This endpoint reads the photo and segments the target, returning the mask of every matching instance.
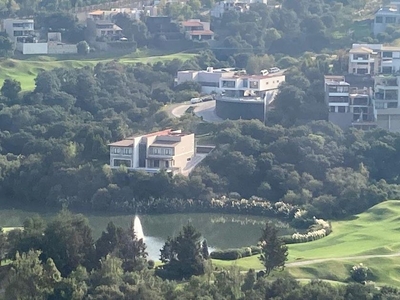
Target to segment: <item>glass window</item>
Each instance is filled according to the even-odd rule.
[[[338,108],[338,112],[341,113],[345,113],[346,107],[344,106],[339,106]]]
[[[246,88],[248,87],[248,79],[244,79],[243,82],[243,87]]]
[[[330,106],[329,109],[330,107],[330,112],[333,113],[335,112],[335,106]]]
[[[375,19],[375,23],[383,23],[383,17],[381,16],[377,16]]]
[[[131,167],[131,161],[129,160],[125,160],[115,159],[114,161],[114,165],[115,167],[122,166]]]
[[[397,108],[397,104],[398,106],[397,102],[389,102],[387,105],[388,108]]]
[[[391,74],[392,72],[392,67],[382,67],[382,73],[387,74]]]
[[[396,23],[396,17],[386,17],[386,23]]]
[[[387,58],[392,58],[393,56],[393,52],[383,52],[382,55],[382,57]]]
[[[172,149],[168,148],[166,149],[165,150],[165,154],[168,155],[172,155]]]
[[[250,88],[253,88],[254,89],[259,87],[259,82],[257,81],[250,81]]]
[[[235,88],[235,81],[222,81],[222,87]]]

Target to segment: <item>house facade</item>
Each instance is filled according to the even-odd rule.
[[[213,67],[209,67],[205,70],[199,70],[201,71],[194,70],[178,71],[176,81],[175,79],[176,84],[180,84],[189,81],[194,81],[199,83],[202,88],[201,92],[205,94],[219,93],[223,90],[220,89],[220,78],[230,77],[235,75],[238,72],[233,69],[234,68],[214,69]]]
[[[5,19],[3,22],[3,27],[9,37],[15,44],[15,49],[23,54],[77,54],[77,48],[75,44],[67,44],[61,42],[61,32],[49,32],[48,35],[40,38],[40,33],[34,30],[34,19]]]
[[[377,112],[375,108],[374,103],[372,87],[368,86],[361,87],[352,85],[348,82],[346,80],[345,76],[324,76],[325,88],[325,102],[327,103],[329,111],[329,121],[344,129],[351,127],[355,127],[361,129],[368,129],[376,127]]]
[[[349,52],[349,68],[348,70],[349,74],[387,74],[400,73],[400,47],[387,46],[380,44],[353,44],[352,48]]]
[[[184,21],[180,23],[180,25],[184,31],[185,33],[186,38],[190,39],[191,40],[213,40],[214,38],[214,32],[210,30],[210,23],[208,22],[201,22],[200,19],[192,19],[190,20]]]
[[[374,35],[376,35],[385,31],[388,25],[395,25],[400,23],[400,2],[398,1],[393,1],[389,5],[382,7],[375,12],[374,19],[372,25],[372,30]]]
[[[277,95],[279,86],[285,81],[284,71],[280,71],[275,73],[271,73],[264,75],[250,75],[240,74],[228,77],[220,78],[219,87],[221,92],[216,97],[216,106],[215,111],[217,116],[223,119],[229,119],[233,120],[238,119],[258,119],[263,122],[265,122],[268,111],[272,105],[276,95]]]
[[[161,170],[165,170],[174,174],[184,173],[185,169],[194,157],[196,153],[196,148],[194,134],[185,134],[178,130],[167,129],[162,131],[155,132],[139,136],[132,137],[109,144],[110,150],[110,166],[114,169],[124,166],[130,170],[142,170],[151,173],[159,172]]]

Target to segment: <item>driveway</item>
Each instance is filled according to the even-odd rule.
[[[215,100],[211,101],[208,101],[194,104],[190,104],[190,102],[186,102],[172,109],[171,114],[176,117],[178,118],[182,116],[186,111],[189,107],[194,107],[194,114],[207,122],[219,122],[224,121],[216,115],[215,110]]]

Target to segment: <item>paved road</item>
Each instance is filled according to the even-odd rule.
[[[194,112],[196,116],[201,117],[202,117],[204,121],[209,122],[220,122],[223,120],[217,116],[215,112],[215,100],[211,101],[208,101],[195,104],[190,104],[190,102],[187,102],[172,109],[171,114],[176,117],[178,118],[182,116],[186,111],[189,107],[194,107]]]

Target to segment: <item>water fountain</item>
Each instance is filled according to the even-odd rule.
[[[143,241],[145,237],[144,236],[142,225],[140,219],[137,215],[135,215],[134,222],[134,230],[135,234],[138,239],[143,239]]]

